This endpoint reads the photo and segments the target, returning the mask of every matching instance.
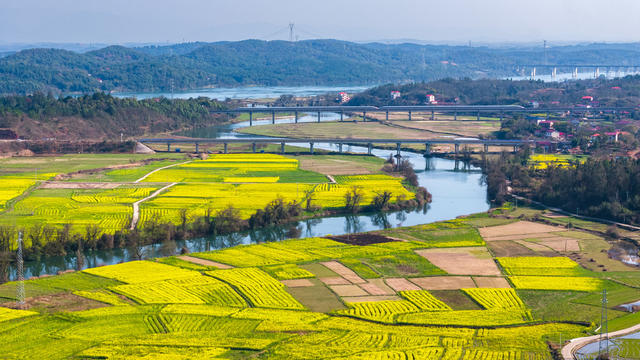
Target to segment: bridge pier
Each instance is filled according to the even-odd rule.
[[[431,156],[431,144],[429,143],[425,143],[425,152],[423,156],[426,158]]]
[[[256,143],[254,143],[256,142],[252,143],[252,149],[253,153],[256,153]]]
[[[228,152],[228,143],[224,143],[224,154],[227,154]]]
[[[578,68],[576,67],[573,72],[572,77],[573,79],[577,79],[578,75]]]
[[[299,117],[298,112],[299,111],[295,111],[295,122],[297,125]]]
[[[252,126],[253,118],[253,112],[249,112],[249,118],[250,126]]]
[[[457,121],[457,112],[454,112],[454,121]]]
[[[275,111],[272,111],[272,124],[275,124]]]
[[[341,111],[340,114],[340,122],[343,122],[344,120],[344,112]]]
[[[480,121],[480,113],[478,110],[477,115],[477,121]]]
[[[488,154],[489,150],[489,146],[488,144],[484,144],[483,149],[483,151],[485,155]]]
[[[502,122],[504,118],[504,113],[502,110],[500,113],[500,121]]]
[[[557,75],[557,68],[555,67],[553,67],[552,72],[552,79],[555,79]]]
[[[386,121],[389,121],[389,111],[386,111]]]
[[[363,117],[363,122],[364,122],[368,121],[366,119],[366,112],[363,112],[363,116],[362,119]]]
[[[343,144],[341,143],[338,144],[339,149],[339,153],[342,153],[343,151]]]
[[[281,154],[284,154],[285,152],[285,142],[281,142]]]
[[[171,150],[171,145],[168,141],[167,146],[167,151],[170,152]]]
[[[410,111],[408,111],[408,120],[411,121],[412,119],[412,112]]]
[[[459,143],[455,143],[454,146],[454,157],[457,159],[459,155]]]
[[[199,151],[199,144],[197,141],[195,144],[195,152],[198,153]]]
[[[367,145],[368,149],[368,155],[372,155],[372,143],[368,143]]]
[[[318,112],[317,115],[317,122],[319,123],[321,120],[321,112]]]
[[[397,143],[396,146],[397,144],[397,158],[399,159],[401,156],[401,143]]]
[[[513,148],[513,152],[516,153],[517,153],[518,149],[518,145],[514,145]]]
[[[313,154],[314,154],[314,143],[312,142],[310,142],[310,153]]]

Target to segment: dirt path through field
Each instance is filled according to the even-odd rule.
[[[173,164],[156,169],[148,173],[139,179],[134,182],[134,183],[138,183],[142,181],[154,173],[159,171],[165,169],[181,165],[186,164],[191,162],[193,161],[186,161],[186,162],[175,164]]]
[[[168,185],[158,190],[157,190],[147,197],[133,203],[133,212],[132,221],[131,223],[130,230],[134,230],[136,227],[138,223],[139,219],[139,204],[155,197],[162,192],[177,184],[178,183],[172,183]]]
[[[594,335],[592,336],[572,339],[567,345],[562,348],[561,354],[563,359],[567,360],[571,360],[575,359],[574,353],[584,346],[596,342],[600,339],[600,335]],[[629,334],[640,331],[640,324],[632,326],[632,327],[609,333],[608,332],[608,337],[611,338],[623,336]]]

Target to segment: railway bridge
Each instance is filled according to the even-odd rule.
[[[167,151],[171,151],[172,144],[194,144],[196,152],[199,152],[199,144],[223,144],[224,148],[224,154],[228,153],[228,144],[251,144],[253,153],[257,151],[256,144],[280,144],[281,153],[285,153],[285,144],[308,144],[309,150],[313,154],[315,144],[337,144],[340,153],[345,145],[354,145],[366,147],[368,150],[368,154],[371,154],[374,144],[395,144],[398,156],[404,144],[423,144],[425,147],[424,153],[427,157],[431,152],[432,145],[446,144],[454,145],[454,152],[457,157],[460,151],[460,145],[482,145],[484,153],[488,153],[490,146],[505,146],[512,147],[514,152],[521,146],[535,147],[536,143],[534,140],[488,140],[469,138],[435,139],[375,139],[319,138],[278,138],[258,137],[254,138],[215,139],[209,138],[148,138],[138,139],[138,141],[144,144],[167,144]]]
[[[301,113],[309,114],[317,114],[317,122],[321,122],[321,114],[329,112],[339,114],[339,121],[344,121],[344,114],[361,114],[365,122],[369,113],[384,113],[388,122],[390,113],[406,113],[410,122],[413,114],[430,114],[430,120],[436,120],[436,114],[446,114],[453,115],[453,120],[458,120],[458,115],[474,115],[477,121],[481,120],[481,114],[489,114],[494,116],[501,122],[506,114],[524,113],[545,114],[547,119],[552,113],[570,113],[574,114],[597,113],[614,113],[622,111],[629,111],[638,110],[638,107],[563,107],[541,108],[527,108],[517,105],[415,105],[413,106],[384,106],[380,107],[372,106],[302,106],[280,107],[245,107],[227,110],[217,110],[212,113],[240,114],[244,113],[249,115],[249,126],[253,126],[254,114],[271,114],[271,124],[276,123],[276,114],[281,113],[294,114],[294,120],[297,124]]]

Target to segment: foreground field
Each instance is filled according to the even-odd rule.
[[[639,272],[630,267],[614,273],[596,272],[584,268],[560,251],[532,246],[527,256],[496,256],[492,244],[517,237],[533,244],[539,234],[558,234],[579,240],[579,250],[601,240],[557,227],[478,215],[446,222],[333,238],[312,238],[243,246],[208,252],[94,268],[80,272],[26,281],[28,310],[10,310],[0,307],[0,346],[3,358],[163,358],[172,359],[199,358],[237,359],[242,358],[287,359],[552,359],[550,350],[568,339],[586,334],[599,320],[599,292],[606,287],[610,292],[610,331],[634,320],[635,315],[613,310],[613,306],[639,298],[634,283],[640,279]],[[12,307],[16,283],[0,285],[0,296],[5,298],[3,306]]]

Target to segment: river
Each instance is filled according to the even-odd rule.
[[[482,181],[481,169],[451,160],[436,158],[425,159],[422,155],[404,151],[400,154],[412,163],[418,177],[419,184],[427,188],[433,195],[433,201],[425,207],[411,211],[404,211],[335,216],[306,220],[287,225],[254,231],[219,236],[215,239],[207,238],[199,238],[145,247],[145,257],[171,256],[184,247],[192,252],[212,250],[237,245],[279,240],[295,237],[314,237],[377,230],[393,227],[416,225],[455,218],[461,215],[487,211],[489,207],[486,195],[486,186]],[[74,253],[64,256],[48,257],[35,261],[25,262],[25,278],[47,274],[54,274],[59,271],[76,268],[77,261]],[[84,255],[84,268],[112,264],[132,260],[132,255],[125,249],[114,249],[110,250],[86,251]],[[247,126],[249,122],[242,122],[184,132],[182,135],[213,138],[229,138],[249,136],[233,132],[236,129]],[[348,152],[366,153],[366,147],[348,146],[343,149]],[[385,159],[394,151],[373,149],[373,154]],[[318,121],[316,115],[307,114],[300,117],[299,121],[304,122]],[[316,149],[337,150],[337,146],[316,144]],[[337,120],[339,115],[327,113],[322,120]],[[255,120],[253,124],[270,123],[270,120]],[[277,122],[293,122],[293,119],[278,119]],[[14,271],[11,278],[15,278]]]

